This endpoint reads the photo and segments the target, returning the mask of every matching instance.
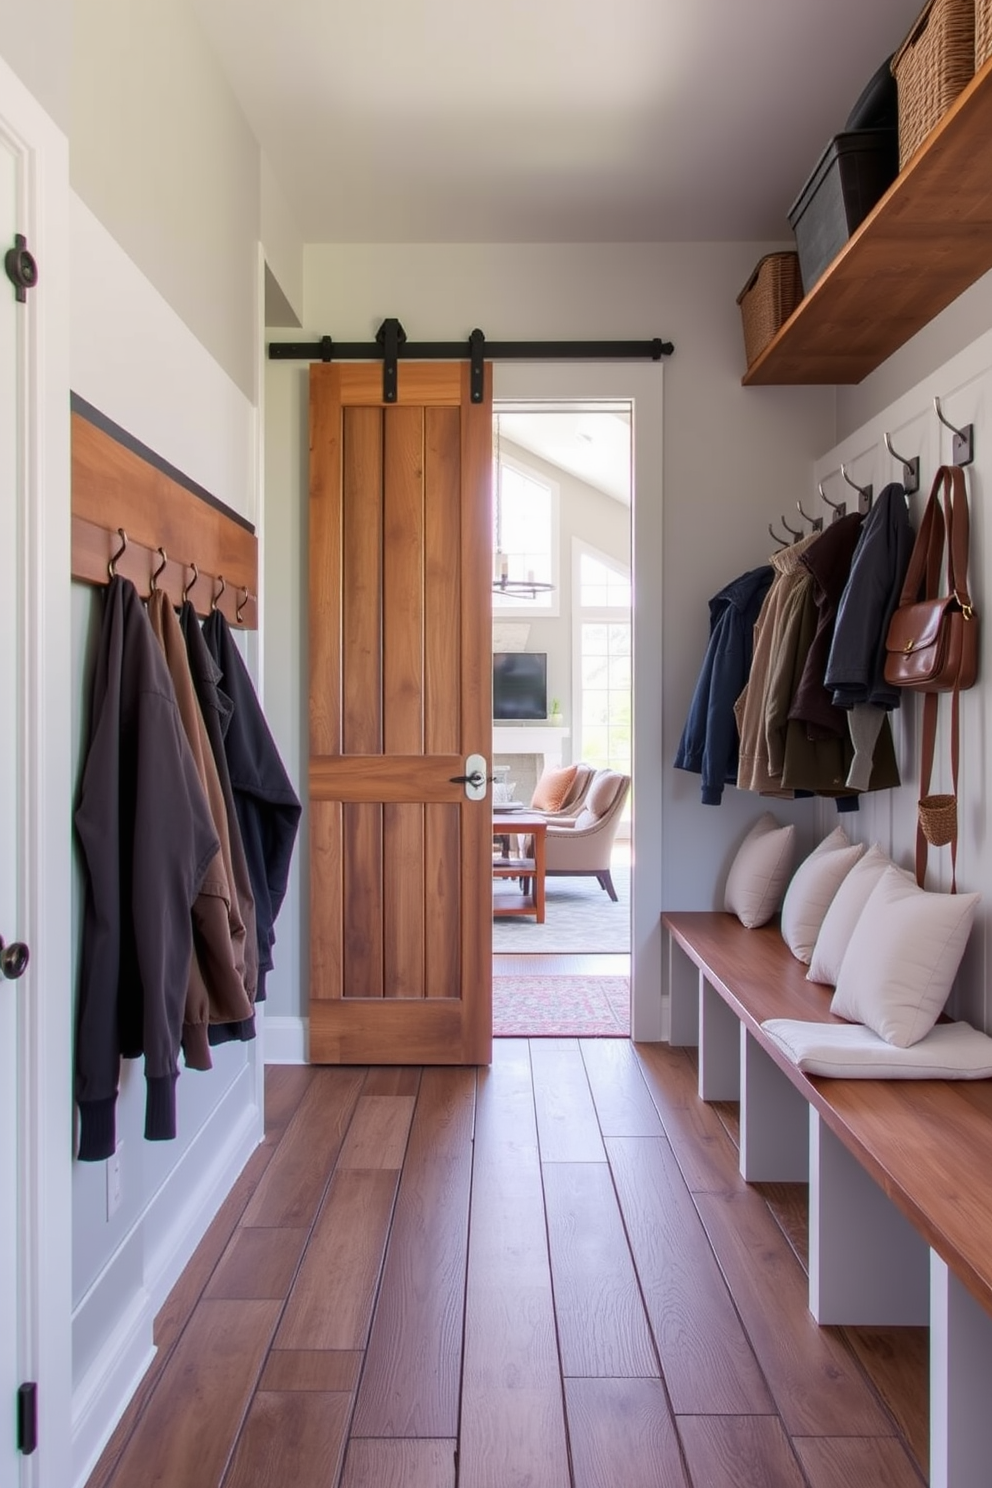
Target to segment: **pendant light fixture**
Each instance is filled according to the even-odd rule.
[[[498,412],[495,417],[496,432],[495,533],[494,573],[492,586],[494,594],[514,597],[535,599],[538,593],[553,591],[554,585],[549,582],[535,580],[532,570],[523,578],[510,577],[508,558],[502,547],[502,477],[500,416]]]

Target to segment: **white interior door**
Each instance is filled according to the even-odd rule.
[[[23,481],[22,417],[23,315],[12,284],[5,274],[0,282],[0,678],[5,704],[0,737],[0,934],[7,943],[18,941],[23,912],[19,888],[19,860],[23,829],[17,785],[20,772],[23,670],[20,628],[23,612],[18,556],[24,546],[20,527]],[[18,1167],[20,1093],[19,1088],[19,1012],[29,981],[0,978],[0,1280],[3,1319],[0,1329],[0,1419],[7,1423],[0,1433],[0,1484],[17,1483],[19,1451],[11,1425],[20,1372],[24,1318],[20,1315],[19,1238],[20,1185]],[[13,246],[18,224],[18,159],[0,132],[0,255]]]

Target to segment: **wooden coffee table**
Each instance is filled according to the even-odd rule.
[[[545,923],[545,857],[547,821],[541,813],[530,811],[502,812],[496,807],[493,813],[493,838],[511,838],[515,836],[533,836],[533,857],[507,856],[493,858],[493,879],[528,879],[531,892],[501,895],[498,905],[494,902],[493,917],[506,917],[534,914],[537,923]]]

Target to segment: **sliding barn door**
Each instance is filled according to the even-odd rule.
[[[469,754],[491,757],[491,368],[482,405],[469,402],[467,364],[400,363],[396,404],[382,402],[381,366],[314,364],[310,382],[310,511],[309,550],[310,744],[309,797],[311,896],[310,1059],[318,1063],[488,1063],[491,1055],[491,796],[469,801],[462,783]]]

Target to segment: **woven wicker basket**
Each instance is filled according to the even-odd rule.
[[[799,304],[803,296],[802,282],[798,254],[792,250],[765,255],[758,263],[748,281],[736,299],[741,309],[747,365],[750,366]]]
[[[977,71],[981,68],[992,53],[992,0],[976,0],[975,15],[975,67]]]
[[[904,166],[969,81],[975,70],[975,0],[928,0],[912,31],[892,61],[892,72],[896,78],[898,93],[900,170]]]
[[[930,845],[939,847],[947,845],[957,840],[957,800],[955,796],[942,794],[923,797],[918,803],[918,816],[925,837]]]

